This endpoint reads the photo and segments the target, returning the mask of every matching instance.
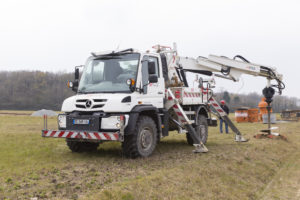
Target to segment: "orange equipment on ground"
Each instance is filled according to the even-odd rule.
[[[268,114],[267,107],[268,105],[266,101],[264,100],[267,100],[263,97],[259,103],[258,105],[260,113],[259,111],[259,121],[263,121],[262,117],[264,114]],[[272,108],[270,112],[272,113]]]
[[[238,123],[243,122],[248,122],[248,108],[238,108],[235,112],[235,118]]]
[[[248,109],[248,121],[251,122],[259,122],[259,110],[256,108],[251,108],[253,109]]]

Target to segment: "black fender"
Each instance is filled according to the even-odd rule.
[[[208,120],[209,120],[210,116],[209,118],[209,111],[207,107],[208,106],[202,105],[201,105],[197,108],[196,113],[196,117],[195,124],[198,125],[197,123],[198,121],[199,115],[205,115]]]
[[[212,119],[210,110],[209,109],[207,106],[202,105],[200,106],[199,106],[196,112],[196,119],[195,123],[199,122],[198,121],[199,114],[200,115],[205,115],[207,118],[208,126],[212,126],[214,127],[218,126],[217,121],[217,120]]]
[[[129,119],[127,127],[125,129],[125,135],[129,135],[134,133],[134,130],[137,122],[140,115],[146,115],[152,117],[156,124],[157,125],[158,135],[160,137],[162,132],[161,121],[161,119],[159,115],[159,109],[151,105],[136,105],[131,111],[129,115]]]

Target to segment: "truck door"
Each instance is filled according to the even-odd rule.
[[[149,83],[147,87],[147,92],[148,93],[144,94],[144,103],[147,104],[151,104],[156,107],[159,108],[163,108],[163,101],[165,90],[164,83],[164,79],[162,74],[161,65],[160,59],[158,57],[150,55],[145,55],[147,56],[144,56],[143,60],[147,60],[155,63],[155,74],[156,74],[158,78],[158,82],[156,83]]]

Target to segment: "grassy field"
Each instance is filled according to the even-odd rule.
[[[268,199],[300,199],[300,123],[293,122],[277,124],[281,133],[288,137],[288,141],[261,139],[261,141],[252,137],[267,125],[256,123],[246,123],[237,125],[246,138],[250,138],[249,143],[235,143],[233,134],[225,135],[218,134],[217,128],[210,128],[207,146],[210,151],[206,154],[192,154],[193,147],[187,145],[184,135],[180,135],[172,132],[170,136],[162,140],[151,157],[143,159],[127,159],[122,156],[120,143],[102,143],[96,153],[72,153],[67,147],[63,139],[41,138],[42,118],[19,115],[4,115],[0,114],[0,199],[29,199],[34,196],[40,199],[122,199],[126,200],[135,199]],[[50,118],[49,123],[50,128],[56,129],[56,118]]]

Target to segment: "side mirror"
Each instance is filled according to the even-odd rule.
[[[158,81],[158,76],[155,74],[149,74],[149,83],[157,83]]]
[[[156,74],[155,62],[151,61],[148,61],[148,71],[149,75],[154,74]]]
[[[82,66],[79,66],[75,67],[75,78],[74,76],[75,80],[73,82],[69,81],[68,82],[68,87],[70,88],[75,92],[77,92],[79,83],[79,67],[80,67]]]
[[[75,80],[78,80],[79,78],[79,68],[76,67],[75,70]]]

